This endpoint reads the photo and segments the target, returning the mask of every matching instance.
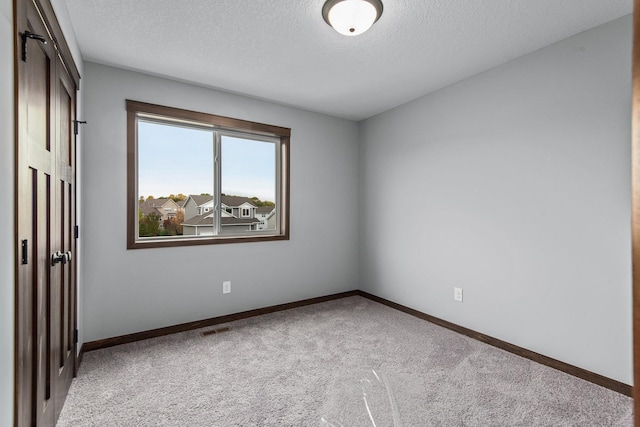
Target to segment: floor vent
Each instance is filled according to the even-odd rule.
[[[227,332],[230,331],[230,327],[221,327],[223,328],[214,329],[206,331],[201,332],[201,334],[203,337],[213,335],[219,333]]]

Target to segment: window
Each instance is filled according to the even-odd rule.
[[[289,239],[289,147],[290,129],[286,128],[127,100],[128,178],[127,246],[131,249],[137,248],[265,241]],[[164,209],[178,212],[159,224],[157,206],[176,202],[181,209]],[[274,218],[258,227],[259,222],[254,216],[257,208],[274,208]]]

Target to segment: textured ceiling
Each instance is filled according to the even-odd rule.
[[[361,120],[565,38],[632,12],[632,0],[384,0],[384,14],[368,32],[356,37],[344,37],[325,24],[321,15],[322,0],[65,0],[85,60],[146,72],[346,118]]]

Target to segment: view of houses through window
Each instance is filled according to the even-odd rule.
[[[255,137],[188,124],[166,122],[149,119],[139,119],[137,128],[138,186],[138,238],[149,238],[187,236],[241,235],[278,230],[277,199],[277,187],[278,145],[273,137]]]
[[[206,235],[213,235],[216,231],[214,227],[215,221],[214,198],[211,194],[185,195],[180,193],[176,195],[171,194],[167,197],[141,196],[139,202],[138,220],[140,237]],[[220,234],[232,234],[242,231],[248,232],[253,231],[276,230],[276,207],[274,202],[261,200],[256,197],[247,197],[222,194],[220,198],[222,207],[220,220],[221,225]]]

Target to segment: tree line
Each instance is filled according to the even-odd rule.
[[[169,196],[154,197],[153,195],[146,196],[140,196],[139,201],[142,202],[157,199],[171,199],[176,202],[184,201],[189,197],[181,193],[180,193],[176,195],[171,193]],[[254,196],[249,198],[254,205],[258,207],[267,206],[275,206],[274,202],[266,200],[264,201],[259,198]],[[207,193],[200,193],[201,196],[211,196],[211,194]],[[228,195],[232,197],[243,197],[241,196]],[[227,196],[227,194],[223,193],[222,192],[221,196]]]

